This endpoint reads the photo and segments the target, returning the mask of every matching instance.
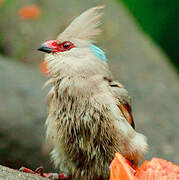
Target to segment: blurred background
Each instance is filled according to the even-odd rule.
[[[71,21],[75,17],[87,9],[93,6],[104,4],[106,5],[102,26],[103,33],[97,39],[97,44],[104,49],[109,60],[109,64],[115,78],[125,85],[129,92],[132,98],[133,112],[137,130],[147,136],[149,145],[149,152],[145,154],[145,159],[150,159],[153,157],[162,157],[175,163],[179,162],[179,136],[178,123],[179,115],[178,111],[179,103],[179,85],[177,73],[179,69],[178,56],[179,50],[177,44],[179,37],[178,38],[179,21],[177,7],[178,0],[168,1],[170,0],[127,0],[123,1],[119,0],[99,0],[93,1],[87,0],[69,1],[49,0],[0,0],[0,164],[15,168],[19,168],[25,166],[34,169],[42,164],[47,172],[54,169],[49,157],[49,145],[45,140],[45,131],[44,124],[46,117],[46,95],[49,89],[41,90],[43,83],[47,80],[46,76],[42,73],[41,63],[43,60],[43,54],[35,50],[44,42],[51,39],[55,39],[58,33],[62,31]]]
[[[129,9],[136,19],[138,23],[144,32],[146,32],[154,41],[156,43],[162,48],[169,57],[170,62],[175,66],[178,71],[179,69],[179,48],[178,44],[179,38],[179,1],[175,0],[172,1],[168,0],[144,0],[146,1],[140,0],[123,0],[123,2]]]

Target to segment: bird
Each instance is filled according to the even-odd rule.
[[[104,6],[96,6],[87,10],[73,20],[69,26],[64,31],[59,34],[55,40],[50,40],[42,44],[38,50],[45,52],[45,61],[47,65],[48,73],[48,79],[43,87],[51,86],[47,96],[48,115],[45,123],[47,138],[54,147],[50,154],[56,168],[57,168],[67,176],[79,180],[105,180],[109,178],[109,167],[115,153],[119,152],[135,166],[139,163],[147,149],[148,146],[146,137],[143,134],[136,132],[131,107],[131,99],[128,94],[128,92],[122,84],[117,81],[113,80],[112,73],[109,68],[108,61],[104,51],[96,45],[96,36],[102,33],[100,26]]]

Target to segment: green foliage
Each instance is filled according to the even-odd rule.
[[[0,53],[3,53],[3,48],[2,44],[3,38],[1,31],[0,34]]]
[[[178,62],[179,54],[179,50],[178,46],[179,34],[179,2],[178,0],[171,0],[173,1],[167,0],[123,0],[123,1],[132,13],[134,15],[145,32],[151,36],[156,43],[157,43],[163,48],[170,58],[172,63],[176,66],[179,71],[179,60]]]

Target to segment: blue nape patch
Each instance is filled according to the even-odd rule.
[[[93,44],[90,44],[89,47],[92,52],[103,61],[107,63],[108,60],[107,59],[103,50],[100,49],[100,48]]]

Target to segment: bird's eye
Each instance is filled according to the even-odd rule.
[[[69,48],[70,44],[69,42],[65,42],[63,45],[64,48]]]
[[[65,41],[64,43],[63,41],[63,46],[64,50],[69,50],[73,47],[75,46],[69,41]]]

